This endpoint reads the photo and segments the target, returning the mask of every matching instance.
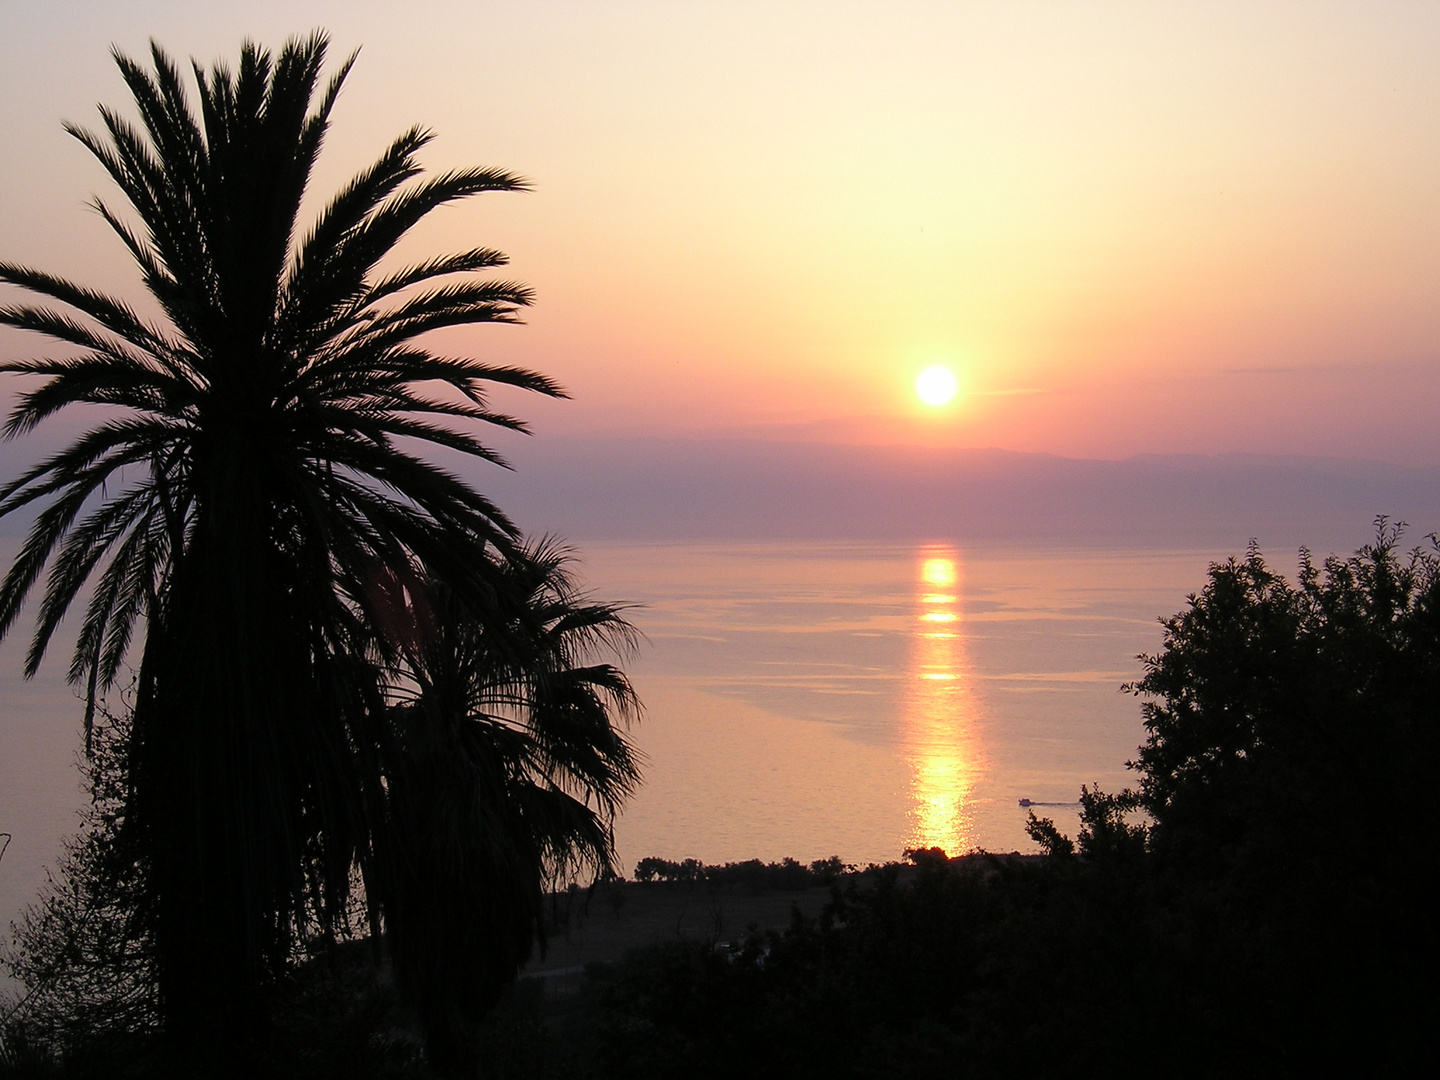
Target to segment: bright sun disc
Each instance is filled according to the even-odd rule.
[[[957,380],[953,372],[943,366],[936,365],[927,368],[920,372],[915,384],[916,393],[920,400],[927,405],[937,407],[948,403],[954,398],[958,387]]]

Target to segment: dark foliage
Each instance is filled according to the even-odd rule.
[[[741,889],[754,893],[770,891],[793,891],[834,883],[841,875],[856,869],[841,861],[838,856],[813,861],[808,866],[788,857],[777,863],[766,863],[758,859],[715,865],[704,864],[693,858],[678,862],[652,857],[641,859],[635,868],[635,880],[641,883],[655,881],[673,884],[704,884],[717,888]]]
[[[1436,849],[1436,813],[1427,801],[1412,802],[1440,769],[1440,563],[1434,543],[1404,556],[1398,548],[1400,532],[1381,519],[1376,541],[1346,559],[1332,557],[1317,566],[1306,552],[1294,586],[1270,570],[1257,550],[1213,568],[1205,591],[1165,625],[1164,650],[1144,659],[1145,675],[1132,689],[1144,696],[1148,738],[1135,764],[1142,778],[1136,801],[1149,815],[1150,876],[1192,939],[1195,979],[1248,1034],[1255,1054],[1277,1061],[1301,1046],[1335,1061],[1361,1057],[1398,1066],[1419,1050],[1414,1036],[1437,1012],[1432,972],[1439,943],[1423,881]]]
[[[427,601],[410,607],[403,633],[407,690],[391,709],[394,767],[386,773],[392,857],[386,860],[386,929],[397,985],[418,1011],[432,1061],[447,1066],[466,1060],[474,1021],[493,1005],[544,936],[544,890],[585,871],[597,879],[612,872],[611,820],[639,777],[635,754],[614,721],[632,718],[640,707],[624,674],[601,658],[629,653],[635,633],[614,606],[589,602],[575,590],[563,550],[543,543],[507,568],[499,595],[512,604],[501,623],[497,612],[479,617],[458,594],[436,582],[421,594]]]
[[[0,1035],[6,1051],[0,1064],[32,1063],[35,1067],[65,1059],[71,1075],[124,1075],[128,1063],[138,1069],[152,1058],[146,1047],[158,1027],[160,1015],[152,936],[142,916],[146,868],[123,825],[126,813],[125,758],[130,728],[126,714],[115,715],[101,705],[96,714],[90,753],[80,761],[92,799],[83,811],[80,831],[69,841],[39,900],[28,907],[13,926],[14,942],[0,957],[0,962],[23,988],[9,1000],[0,997]]]

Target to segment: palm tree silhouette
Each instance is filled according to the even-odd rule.
[[[405,717],[434,709],[433,687],[394,707],[393,694],[438,669],[437,652],[417,652],[416,611],[463,611],[483,649],[469,659],[483,686],[513,688],[517,723],[550,716],[551,680],[610,697],[580,728],[536,727],[490,755],[526,808],[518,811],[487,788],[471,818],[447,810],[456,833],[482,820],[510,845],[608,858],[602,822],[552,798],[571,781],[610,808],[634,780],[633,760],[609,718],[634,703],[623,676],[567,666],[571,639],[624,633],[618,612],[578,603],[551,551],[524,549],[504,514],[460,478],[418,455],[425,446],[500,463],[473,432],[476,423],[523,430],[523,423],[488,406],[493,383],[563,397],[556,383],[532,371],[436,354],[415,339],[438,327],[512,321],[532,297],[525,285],[476,275],[506,263],[502,253],[481,247],[386,271],[379,264],[432,209],[481,192],[525,190],[523,179],[494,169],[467,169],[423,179],[415,156],[431,137],[418,127],[403,134],[332,199],[306,235],[297,230],[301,202],[353,55],[322,88],[327,39],[319,32],[272,54],[246,43],[237,68],[193,66],[200,102],[193,112],[176,64],[152,43],[153,71],[114,53],[142,119],[139,129],[103,106],[104,136],[66,126],[103,165],[134,209],[137,225],[97,199],[95,207],[130,251],[164,320],[150,320],[122,301],[36,270],[0,262],[0,280],[62,305],[14,304],[0,308],[0,322],[72,345],[71,356],[3,362],[0,370],[39,379],[18,400],[3,433],[14,438],[72,404],[108,406],[92,429],[0,490],[0,516],[36,506],[35,522],[0,589],[0,635],[9,631],[42,574],[46,575],[25,672],[35,672],[61,620],[90,584],[69,673],[86,698],[88,733],[96,697],[114,683],[143,624],[128,768],[132,789],[128,819],[147,864],[147,901],[169,1038],[184,1053],[236,1056],[264,1029],[263,991],[308,934],[333,932],[343,919],[358,868],[372,924],[420,925],[405,885],[420,873],[397,862],[427,818],[400,793],[424,788],[426,768],[456,791],[464,768],[451,747],[424,750]],[[503,874],[538,866],[532,855],[476,870],[462,845],[460,871],[485,878],[484,888],[518,887]],[[456,738],[469,709],[436,729]],[[518,812],[522,839],[503,835]]]
[[[504,566],[507,612],[479,611],[466,598],[437,581],[406,608],[405,656],[397,674],[403,688],[393,709],[396,766],[387,777],[397,856],[387,861],[387,924],[398,983],[417,1007],[432,1061],[441,1066],[460,1059],[469,1020],[493,1004],[529,956],[536,929],[543,928],[542,881],[567,878],[574,861],[599,874],[611,868],[610,820],[638,779],[635,754],[611,718],[634,716],[639,705],[625,675],[602,658],[631,652],[635,632],[615,606],[592,602],[578,593],[567,566],[569,556],[553,542],[543,542]]]

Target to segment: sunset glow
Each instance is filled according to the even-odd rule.
[[[320,2],[202,8],[163,0],[149,5],[9,4],[0,41],[0,125],[9,143],[0,174],[0,257],[135,292],[125,255],[86,202],[108,182],[60,123],[99,124],[95,106],[126,98],[108,50],[144,55],[153,36],[180,58],[231,56],[242,38],[272,43],[322,25],[338,58],[361,46],[315,186],[330,192],[413,122],[438,133],[423,159],[432,170],[480,164],[510,168],[534,181],[533,194],[480,198],[446,213],[414,246],[490,244],[512,256],[505,273],[537,290],[527,327],[439,333],[446,349],[546,371],[573,393],[571,401],[537,402],[501,395],[539,434],[735,436],[868,444],[921,443],[1112,458],[1138,453],[1273,452],[1427,462],[1439,455],[1440,207],[1440,146],[1431,129],[1440,109],[1440,6],[1415,4],[1308,7],[1276,3],[1193,5],[1055,4],[1040,19],[1025,5],[626,4],[435,4],[403,15],[392,5]],[[961,408],[917,405],[914,375],[944,357],[965,357]]]
[[[978,777],[978,749],[973,728],[976,707],[969,682],[964,638],[954,628],[961,620],[958,596],[931,593],[928,588],[937,584],[952,585],[959,583],[959,554],[952,550],[926,552],[920,559],[917,576],[919,589],[910,671],[911,681],[904,732],[911,773],[910,847],[939,847],[951,855],[963,854],[973,846],[974,814],[969,800]]]
[[[952,557],[932,557],[924,559],[921,569],[921,579],[926,585],[948,587],[956,583],[956,563]],[[926,595],[924,599],[925,603],[942,604],[954,604],[955,596]]]
[[[915,385],[916,394],[923,403],[932,407],[938,407],[949,403],[955,398],[958,387],[957,379],[950,369],[939,365],[926,368],[918,375]]]

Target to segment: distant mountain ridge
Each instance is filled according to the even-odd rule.
[[[1378,513],[1410,523],[1405,542],[1417,545],[1440,526],[1440,467],[1417,468],[1355,459],[1229,453],[1214,456],[1145,454],[1121,460],[1078,459],[1002,450],[726,439],[563,437],[503,437],[499,447],[514,466],[513,472],[450,461],[529,534],[548,532],[583,542],[824,540],[833,541],[1010,543],[1144,547],[1202,547],[1239,552],[1252,537],[1276,557],[1307,544],[1317,554],[1350,551],[1374,535],[1372,522]],[[11,477],[59,443],[54,436],[0,446],[0,479]],[[0,521],[0,537],[19,537],[30,522],[28,513]]]
[[[1411,523],[1407,538],[1415,544],[1440,526],[1440,468],[1415,468],[1361,460],[1244,454],[1200,455],[1141,455],[1118,461],[1078,459],[991,449],[967,450],[725,439],[547,438],[507,447],[516,472],[475,478],[526,531],[554,531],[579,540],[745,540],[750,539],[1044,541],[1173,546],[1178,543],[1242,546],[1253,536],[1269,551],[1309,544],[1317,553],[1350,549],[1370,536],[1378,513]]]

